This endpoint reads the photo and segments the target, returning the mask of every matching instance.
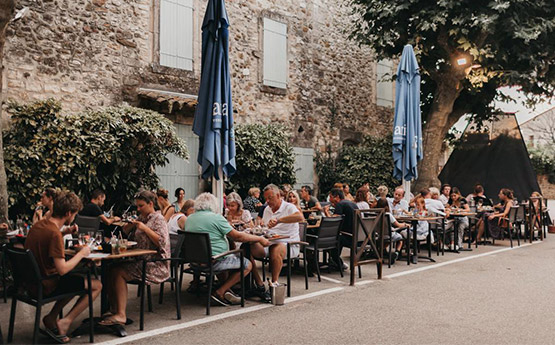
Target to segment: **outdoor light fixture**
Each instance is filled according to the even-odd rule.
[[[460,66],[466,65],[467,63],[467,59],[465,58],[461,58],[457,59],[457,64]]]

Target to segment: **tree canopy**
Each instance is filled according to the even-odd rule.
[[[420,65],[422,78],[421,97],[423,119],[430,128],[424,132],[424,151],[434,151],[429,146],[441,145],[441,140],[427,140],[426,136],[442,134],[440,139],[463,114],[470,114],[477,120],[492,118],[497,111],[492,105],[493,99],[506,99],[498,87],[518,84],[527,95],[528,103],[533,104],[543,98],[552,97],[555,85],[555,55],[553,33],[555,26],[555,5],[554,1],[492,0],[483,2],[468,0],[441,0],[437,1],[423,0],[351,0],[354,10],[354,25],[352,37],[374,49],[378,59],[396,58],[400,55],[405,44],[413,44]],[[426,164],[437,164],[436,153],[432,152]]]

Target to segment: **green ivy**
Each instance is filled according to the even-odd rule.
[[[530,159],[536,173],[536,174],[543,175],[547,175],[549,183],[555,184],[555,157],[552,152],[547,148],[533,148],[529,150]]]
[[[90,110],[77,114],[63,115],[60,103],[52,99],[25,105],[14,103],[8,104],[8,111],[11,115],[11,126],[3,132],[4,148],[4,156],[8,178],[8,187],[12,214],[29,213],[33,205],[37,202],[44,187],[51,186],[72,190],[84,197],[97,187],[106,191],[109,205],[128,203],[140,188],[155,188],[159,181],[155,173],[154,166],[164,166],[168,161],[166,155],[171,152],[187,160],[188,154],[185,142],[178,137],[171,121],[155,112],[127,106],[110,107],[98,110]]]
[[[375,194],[378,186],[383,185],[387,186],[391,190],[400,183],[392,177],[393,168],[392,149],[392,137],[378,138],[366,136],[361,144],[357,146],[343,146],[338,153],[337,158],[334,159],[329,152],[324,154],[317,154],[316,159],[316,169],[319,179],[319,189],[321,194],[321,198],[326,195],[336,182],[348,183],[351,187],[351,193],[353,193],[366,182],[370,183],[371,192]]]
[[[238,191],[241,195],[245,196],[251,187],[263,187],[269,183],[273,183],[278,185],[287,183],[294,184],[296,180],[294,165],[295,161],[295,155],[292,147],[290,143],[289,132],[284,126],[275,124],[266,125],[254,124],[248,124],[246,125],[238,125],[235,129],[236,151],[236,161],[237,171],[230,179],[229,188]]]

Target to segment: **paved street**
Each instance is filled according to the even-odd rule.
[[[407,266],[405,262],[399,262],[390,269],[384,268],[384,280],[376,281],[374,266],[364,267],[360,286],[348,287],[348,277],[340,278],[338,272],[324,273],[326,279],[320,283],[314,278],[310,278],[310,289],[305,291],[302,276],[296,274],[293,284],[293,297],[283,306],[275,306],[249,301],[245,308],[214,307],[211,317],[204,316],[203,300],[185,293],[181,321],[175,320],[174,298],[167,288],[163,306],[156,304],[158,287],[154,288],[154,313],[147,313],[145,331],[139,332],[137,323],[127,327],[129,334],[128,338],[117,338],[109,334],[97,335],[96,342],[146,344],[156,343],[175,344],[258,344],[303,343],[338,344],[345,343],[416,344],[519,343],[542,344],[554,342],[551,329],[554,319],[555,300],[548,293],[555,285],[555,260],[555,242],[549,235],[548,240],[510,250],[506,241],[468,252],[437,257],[438,263],[421,262],[417,265]],[[20,305],[15,336],[15,343],[29,343],[33,313],[31,308]],[[131,291],[128,316],[138,320],[138,300]],[[2,328],[6,336],[9,304],[0,304]],[[72,343],[87,343],[88,337],[73,338]]]

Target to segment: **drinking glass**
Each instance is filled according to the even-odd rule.
[[[100,245],[103,243],[103,232],[99,231],[97,233],[96,231],[95,239],[97,244]]]
[[[128,245],[128,240],[126,239],[120,239],[119,242],[119,249],[120,253],[122,253],[126,252]]]
[[[82,245],[86,245],[86,235],[84,233],[80,233],[78,236],[78,241],[79,245],[84,246]]]

